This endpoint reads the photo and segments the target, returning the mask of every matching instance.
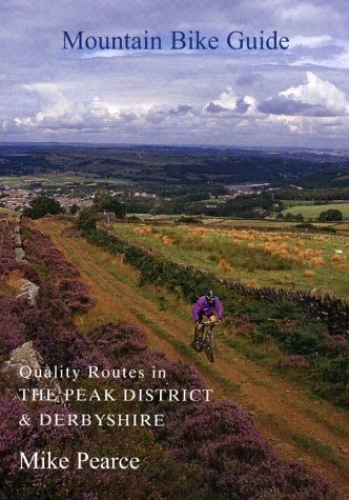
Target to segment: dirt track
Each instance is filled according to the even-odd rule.
[[[349,499],[349,420],[348,413],[335,408],[329,404],[315,401],[305,396],[299,388],[231,349],[217,343],[218,352],[214,364],[210,364],[203,354],[198,354],[193,350],[179,348],[190,343],[193,329],[188,310],[188,319],[182,319],[167,311],[161,311],[156,303],[145,296],[144,291],[136,289],[137,274],[118,257],[111,257],[80,239],[67,237],[60,223],[46,221],[37,223],[37,227],[41,230],[49,232],[66,257],[79,267],[83,279],[90,285],[92,293],[98,300],[98,307],[86,316],[79,319],[80,327],[84,329],[105,321],[115,321],[121,319],[142,325],[147,334],[148,343],[151,348],[165,352],[169,358],[196,365],[203,372],[206,382],[206,387],[214,389],[215,398],[232,398],[251,414],[262,435],[269,440],[282,456],[295,459],[315,468],[327,479],[337,484],[343,493],[343,499]],[[223,383],[227,381],[235,384]]]

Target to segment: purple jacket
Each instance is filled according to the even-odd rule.
[[[216,313],[219,319],[221,319],[223,315],[223,306],[221,302],[216,296],[212,305],[209,305],[207,301],[205,296],[201,296],[194,305],[192,309],[192,314],[194,321],[200,321],[204,315],[208,317]]]

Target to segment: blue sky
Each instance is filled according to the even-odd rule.
[[[0,141],[63,141],[93,143],[190,144],[196,145],[316,147],[348,148],[349,114],[349,13],[346,0],[235,0],[55,0],[2,0],[2,16],[0,34]],[[89,37],[89,44],[99,37],[144,37],[145,32],[162,40],[161,50],[121,49],[112,50],[63,48],[63,31],[75,39],[80,31],[84,40]],[[260,37],[262,30],[265,40],[276,31],[278,36],[290,39],[287,50],[247,50],[245,38]],[[215,50],[189,48],[189,35],[214,38]],[[226,37],[233,31],[241,32],[244,46],[241,50],[229,48]],[[184,33],[186,47],[174,50],[171,46],[172,31]]]

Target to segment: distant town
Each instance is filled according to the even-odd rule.
[[[322,216],[338,219],[349,219],[349,152],[320,150],[245,149],[151,146],[133,146],[44,144],[18,144],[0,145],[0,207],[13,210],[20,210],[30,206],[34,199],[41,196],[53,198],[67,214],[94,205],[95,198],[103,192],[124,205],[127,214],[174,215],[224,217],[300,220],[316,220],[324,210],[325,204],[331,212]],[[310,209],[315,204],[318,208]]]

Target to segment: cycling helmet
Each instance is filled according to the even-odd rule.
[[[205,293],[205,295],[207,302],[211,304],[212,303],[214,302],[214,294],[212,290],[207,290]]]

